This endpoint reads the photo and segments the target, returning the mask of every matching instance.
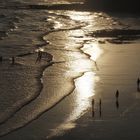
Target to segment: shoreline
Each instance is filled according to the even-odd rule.
[[[44,37],[50,35],[48,34],[57,32],[64,31],[76,30],[80,28],[82,26],[77,26],[79,27],[75,27],[66,29],[59,29],[50,31],[44,34],[43,37],[41,37],[44,43],[45,42],[47,41],[45,40]],[[67,94],[58,101],[52,106],[47,109],[44,110],[46,111],[44,111],[33,119],[32,118],[31,123],[33,121],[35,120],[45,112],[46,112],[51,109],[63,100],[68,96],[71,94],[74,89],[74,87],[71,92],[70,90],[68,94]],[[12,114],[12,117],[8,118],[4,123],[9,121],[10,119],[11,118],[15,116],[18,112],[24,108],[26,108],[26,105],[29,105],[31,103],[32,105],[32,101],[33,101],[39,97],[37,95],[34,99],[27,103],[19,109],[16,111],[16,114],[15,112],[13,116]],[[48,66],[43,66],[41,72],[42,70],[41,75],[39,78],[40,79],[39,81],[41,82],[41,79],[44,77],[41,77],[46,69],[46,67],[48,67],[50,65],[54,65],[56,63],[60,63],[58,62],[52,61],[52,62],[47,65]],[[28,53],[17,55],[20,59],[21,58],[27,57],[34,54],[31,52]],[[23,127],[28,124],[31,122],[29,122],[28,121],[26,125],[25,123],[24,126],[22,126],[14,130],[12,131],[14,131]],[[10,132],[7,133],[6,131],[7,134],[2,134],[2,137],[8,134]],[[82,75],[81,73],[79,76],[74,78],[72,81],[76,78],[77,78]],[[41,91],[42,91],[44,86],[41,84],[42,86]],[[44,46],[39,46],[39,47],[38,49],[43,47]],[[40,93],[38,95],[42,93],[40,91]],[[73,83],[72,85],[74,85]]]
[[[115,124],[110,122],[117,119],[121,124],[120,114],[127,119],[135,119],[131,116],[134,114],[138,118],[136,112],[131,114],[131,105],[132,109],[138,109],[139,102],[138,97],[135,97],[135,85],[134,87],[135,79],[139,74],[139,65],[137,61],[139,58],[139,40],[135,41],[131,38],[129,44],[126,42],[118,43],[100,39],[102,32],[104,37],[107,35],[113,38],[117,31],[117,37],[120,36],[119,30],[112,32],[101,30],[101,32],[83,35],[79,30],[86,29],[83,23],[81,25],[64,29],[59,29],[60,27],[49,31],[39,38],[44,43],[36,45],[33,52],[25,53],[17,55],[21,65],[35,65],[35,57],[31,57],[40,49],[54,57],[54,59],[49,64],[45,62],[39,63],[33,69],[37,67],[39,74],[35,74],[34,76],[39,79],[40,83],[43,81],[42,89],[38,97],[20,110],[11,118],[4,125],[0,125],[1,131],[9,132],[12,128],[13,132],[1,137],[2,140],[15,139],[37,139],[47,139],[52,133],[56,132],[56,137],[52,137],[49,139],[64,139],[81,138],[83,135],[83,139],[92,139],[96,138],[92,129],[93,127],[100,135],[100,125],[102,126],[102,130],[107,131],[104,126],[104,122],[109,122],[114,128]],[[90,99],[94,96],[96,102],[95,111],[98,110],[99,99],[102,98],[103,111],[101,120],[97,115],[92,121],[90,107]],[[115,102],[114,93],[117,88],[120,92],[120,96],[119,102]],[[99,54],[99,47],[100,48],[106,51],[103,55]],[[121,30],[123,40],[123,35],[125,36],[128,31]],[[133,30],[130,36],[134,33],[134,36],[139,33],[139,29],[137,34]],[[77,130],[83,132],[80,136]],[[93,39],[95,34],[96,34],[97,40]],[[62,25],[60,21],[58,19],[58,24]],[[24,59],[32,61],[32,64]],[[52,41],[48,39],[49,34]],[[98,48],[96,50],[90,49],[91,48]],[[94,127],[95,121],[98,124]],[[87,134],[87,137],[84,137],[83,134]],[[89,107],[86,109],[84,111],[84,107]],[[62,133],[62,137],[58,135]],[[116,109],[118,104],[119,109]],[[87,44],[90,46],[83,46]],[[92,38],[93,42],[89,39]],[[74,14],[75,17],[78,14]],[[136,106],[132,106],[136,103]],[[83,104],[85,105],[82,109]],[[98,66],[96,63],[97,60]],[[47,67],[52,66],[54,67]]]
[[[109,44],[112,46],[116,46],[116,48],[115,49],[107,47],[110,50],[114,49],[113,50],[115,51],[112,55],[111,53],[113,52],[109,52],[102,57],[100,58],[98,63],[101,70],[97,72],[97,75],[100,76],[100,80],[97,84],[95,93],[96,93],[94,98],[95,100],[95,115],[96,116],[92,117],[92,112],[90,107],[83,116],[74,122],[72,123],[76,123],[76,126],[72,129],[66,131],[59,135],[50,138],[49,140],[61,140],[68,139],[66,140],[76,139],[85,140],[85,139],[89,140],[93,139],[98,140],[113,139],[117,140],[118,139],[122,140],[125,138],[130,139],[130,140],[134,138],[139,139],[139,114],[140,97],[139,93],[136,88],[136,79],[139,74],[138,69],[136,66],[140,66],[140,65],[136,63],[134,64],[132,63],[133,61],[129,63],[129,59],[125,65],[123,66],[122,71],[119,71],[119,68],[121,69],[121,67],[118,68],[118,70],[113,72],[112,75],[109,75],[109,72],[102,70],[102,65],[110,65],[106,63],[109,56],[113,58],[114,53],[115,53],[115,58],[117,58],[117,53],[119,58],[119,56],[123,58],[123,53],[116,50],[126,50],[125,54],[130,58],[129,54],[131,54],[131,57],[135,57],[135,54],[133,54],[136,50],[135,51],[136,47],[138,53],[139,48],[137,48],[139,43],[138,44],[132,43],[128,47],[126,43],[125,46],[127,48],[121,48],[121,46],[119,45]],[[133,71],[137,72],[133,74],[134,73],[130,71],[124,75],[123,76],[124,69],[123,69],[128,63]],[[119,103],[118,109],[117,107],[115,99],[115,95],[116,89],[119,89],[120,95],[118,105]],[[99,107],[99,101],[100,97],[102,100],[102,115],[100,118]],[[114,69],[117,67],[112,63],[110,64],[115,67],[114,68],[110,66],[107,68],[103,68],[106,69]],[[114,59],[117,64],[119,65],[118,60]],[[130,49],[132,53],[129,53]],[[120,65],[123,65],[122,61]],[[132,65],[136,65],[133,68]],[[104,62],[105,64],[101,63]],[[133,48],[130,47],[135,47]],[[118,71],[119,73],[116,72]],[[111,82],[108,81],[113,81]],[[125,83],[122,82],[127,82]]]

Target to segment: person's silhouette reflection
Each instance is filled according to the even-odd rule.
[[[119,102],[120,101],[116,100],[116,108],[119,109]]]

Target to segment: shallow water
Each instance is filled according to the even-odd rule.
[[[93,33],[98,30],[105,31],[110,30],[113,32],[115,28],[120,30],[129,29],[139,29],[139,18],[131,16],[126,16],[114,15],[98,12],[57,11],[40,10],[36,11],[31,9],[17,10],[10,9],[0,9],[0,56],[3,56],[3,61],[0,65],[0,115],[0,124],[0,135],[6,134],[27,124],[38,117],[44,112],[50,109],[61,101],[65,97],[74,92],[82,94],[83,90],[88,90],[89,94],[87,98],[80,96],[76,96],[75,103],[79,100],[81,101],[85,98],[82,106],[73,105],[76,107],[70,113],[67,121],[73,121],[79,118],[82,113],[89,108],[90,97],[94,96],[94,91],[91,92],[88,88],[91,88],[92,83],[94,83],[93,91],[96,84],[96,78],[93,77],[99,69],[98,64],[98,59],[104,52],[104,50],[100,44],[104,44],[108,38],[112,40],[114,36],[95,37]],[[48,53],[53,57],[53,61],[47,62],[48,58],[43,57],[41,63],[36,63],[38,49]],[[11,57],[16,56],[16,64],[11,66]],[[82,85],[80,81],[87,81],[86,88],[82,89]],[[1,1],[2,5],[11,5],[10,1]],[[19,0],[14,2],[18,4]],[[23,0],[19,4],[23,4]],[[135,33],[133,37],[137,37]],[[134,41],[130,39],[130,43]],[[31,3],[33,1],[27,1]],[[78,108],[82,108],[82,110]]]

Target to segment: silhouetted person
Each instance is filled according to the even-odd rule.
[[[95,102],[93,98],[92,101],[92,116],[93,118],[95,114],[94,107]]]
[[[16,64],[15,63],[15,57],[12,57],[12,65]]]
[[[119,95],[119,91],[117,89],[116,93],[115,97],[116,95],[116,108],[119,109],[119,99],[118,101]]]
[[[3,60],[3,57],[1,55],[0,57],[0,62],[4,61]]]
[[[99,114],[101,118],[102,115],[102,102],[100,98],[99,103]]]
[[[119,91],[117,89],[116,94],[116,96],[115,94],[117,101],[119,96]]]
[[[39,49],[38,54],[36,61],[37,63],[39,61],[40,62],[42,58],[42,53]]]
[[[137,82],[137,91],[140,91],[139,84],[140,86],[140,79],[138,77]]]

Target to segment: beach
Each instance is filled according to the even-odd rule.
[[[92,75],[96,80],[94,90],[95,95],[87,96],[87,100],[93,96],[95,100],[95,115],[93,118],[91,107],[91,102],[89,102],[88,109],[80,108],[85,102],[86,98],[82,99],[76,103],[76,96],[79,100],[81,95],[78,96],[75,91],[67,97],[57,105],[49,111],[45,113],[36,120],[31,123],[25,127],[14,132],[0,139],[8,139],[12,138],[17,139],[41,139],[58,139],[94,139],[125,139],[123,138],[131,139],[134,137],[139,140],[139,106],[140,100],[139,92],[137,92],[137,88],[136,83],[139,72],[139,64],[131,61],[135,59],[137,60],[139,56],[134,55],[139,51],[138,43],[134,44],[124,44],[123,48],[117,45],[107,44],[109,46],[103,45],[108,53],[104,54],[98,61],[99,70],[96,75]],[[119,91],[119,108],[116,107],[116,102],[115,95],[117,88]],[[101,117],[99,111],[99,99],[102,99],[102,112]],[[89,77],[92,73],[89,72],[82,77]],[[83,81],[83,83],[85,86],[87,81]],[[81,79],[78,77],[77,82]],[[96,78],[100,76],[100,80]],[[75,114],[79,112],[81,114]],[[122,61],[123,59],[126,63]],[[110,75],[110,70],[112,72]],[[133,50],[137,50],[136,52]],[[110,63],[107,62],[110,61]]]
[[[129,14],[109,13],[89,11],[58,10],[32,9],[22,9],[14,10],[9,3],[7,11],[5,8],[0,9],[0,18],[2,22],[0,24],[0,55],[4,59],[0,63],[0,136],[0,140],[8,140],[12,139],[21,140],[43,140],[48,139],[52,140],[87,139],[96,139],[100,140],[105,139],[139,139],[139,113],[140,95],[137,85],[137,80],[140,75],[139,52],[140,36],[139,23],[140,19],[139,16]],[[14,56],[15,62],[11,62]],[[29,4],[25,0],[24,4]],[[118,95],[115,95],[118,89]]]
[[[120,139],[118,140],[127,139],[139,139],[139,103],[140,105],[139,97],[139,93],[137,90],[136,81],[137,83],[137,77],[139,73],[139,63],[131,63],[132,59],[134,60],[134,56],[137,60],[139,56],[135,54],[137,53],[132,49],[135,48],[138,52],[139,49],[136,43],[132,48],[132,44],[130,45],[127,44],[122,46],[121,48],[115,45],[111,45],[114,49],[111,48],[110,52],[102,57],[104,58],[99,59],[99,67],[103,69],[98,73],[101,78],[96,87],[96,94],[94,98],[96,103],[95,111],[95,115],[96,116],[92,117],[92,111],[91,109],[82,117],[76,122],[76,127],[63,135],[58,137],[52,138],[54,140],[59,139],[57,140],[68,139],[78,139],[82,140],[87,139],[95,139],[99,140],[104,139]],[[115,93],[118,88],[120,96],[119,94],[118,107],[116,104]],[[100,117],[99,102],[99,98],[103,99],[102,100],[102,109],[101,111],[102,113]],[[110,48],[110,45],[105,49]],[[111,71],[111,74],[107,73]],[[107,62],[110,61],[110,63]]]

